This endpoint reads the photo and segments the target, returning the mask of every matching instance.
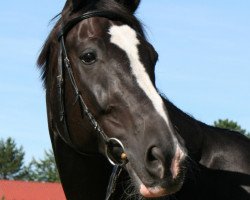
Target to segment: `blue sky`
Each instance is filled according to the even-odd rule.
[[[250,21],[250,0],[244,0],[217,0],[203,1],[191,0],[187,1],[181,0],[177,1],[163,0],[142,0],[137,15],[145,25],[149,39],[159,53],[159,60],[156,69],[157,86],[171,101],[183,110],[198,119],[208,124],[212,124],[214,120],[221,118],[228,118],[236,121],[244,128],[250,131]],[[47,126],[46,116],[45,95],[39,78],[40,74],[36,66],[36,60],[43,43],[54,23],[49,24],[50,19],[62,10],[64,0],[47,0],[39,1],[25,0],[23,1],[4,1],[0,3],[0,70],[0,138],[14,137],[18,145],[22,145],[26,153],[26,161],[30,160],[32,156],[39,158],[43,157],[44,150],[51,148]]]

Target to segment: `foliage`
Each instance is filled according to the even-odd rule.
[[[25,154],[21,145],[21,147],[17,147],[15,142],[10,136],[6,141],[2,139],[0,141],[0,179],[10,180],[17,179],[21,179],[23,174],[23,170],[24,166],[23,167],[24,161],[24,156]]]
[[[214,125],[215,127],[227,129],[239,132],[249,137],[250,137],[250,133],[246,133],[248,132],[244,129],[243,130],[239,124],[238,126],[238,123],[234,121],[227,119],[221,120],[223,119],[219,119],[219,120],[214,122]]]
[[[30,181],[49,182],[58,182],[60,181],[59,176],[56,165],[54,156],[52,150],[48,151],[45,151],[45,155],[43,159],[37,160],[34,157],[33,159],[30,163],[25,169],[26,174],[26,178],[25,179]]]
[[[23,180],[30,181],[53,182],[58,182],[60,181],[58,172],[56,166],[55,159],[52,151],[45,151],[44,159],[36,160],[34,157],[32,160],[27,166],[24,166],[24,158],[25,154],[22,147],[17,147],[14,139],[9,137],[6,141],[2,139],[0,141],[0,179],[11,180]]]

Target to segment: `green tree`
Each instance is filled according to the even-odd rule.
[[[237,122],[227,119],[220,119],[216,121],[215,120],[214,125],[215,127],[227,129],[239,132],[249,137],[250,137],[250,133],[246,133],[248,132],[240,126]]]
[[[59,176],[56,165],[54,155],[52,151],[52,150],[47,151],[49,152],[45,151],[45,155],[43,159],[37,160],[34,157],[33,159],[30,163],[25,169],[26,175],[26,180],[44,182],[58,182],[60,181]]]
[[[23,167],[24,161],[24,156],[25,154],[22,146],[18,148],[14,140],[10,136],[6,141],[2,139],[0,141],[0,179],[10,180],[17,179],[21,179],[23,174],[23,170],[24,166]]]

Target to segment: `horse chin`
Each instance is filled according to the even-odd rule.
[[[153,184],[153,186],[150,185],[152,184],[144,184],[143,182],[134,171],[132,174],[132,176],[135,182],[135,185],[138,190],[139,194],[143,196],[145,198],[158,198],[168,196],[177,192],[180,190],[183,184],[184,176],[182,173],[177,176],[179,177],[174,178],[171,180],[160,181],[159,184]]]
[[[168,196],[173,194],[179,191],[181,188],[183,184],[183,182],[179,182],[181,183],[176,183],[172,185],[166,186],[162,186],[146,187],[142,182],[139,188],[139,191],[142,196],[146,198],[156,198]]]
[[[166,196],[171,194],[167,191],[167,189],[157,186],[155,187],[147,187],[143,184],[141,184],[140,187],[140,194],[146,198],[154,198]]]

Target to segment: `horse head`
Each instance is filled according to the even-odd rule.
[[[63,40],[74,79],[77,89],[88,109],[100,126],[107,137],[117,139],[122,145],[128,161],[124,167],[129,174],[135,186],[144,197],[158,197],[174,193],[182,187],[185,171],[184,163],[186,152],[182,140],[173,126],[163,100],[156,88],[154,69],[158,56],[152,45],[147,41],[140,23],[133,15],[140,1],[116,0],[105,1],[101,0],[90,1],[86,0],[68,0],[62,13],[62,17],[54,28],[40,57],[40,65],[46,62],[45,83],[48,93],[57,95],[57,83],[56,78],[59,72],[57,67],[64,58],[60,52],[60,45],[57,39],[58,32],[66,25],[63,35]],[[86,117],[82,117],[81,106],[76,101],[75,89],[69,74],[64,72],[63,96],[66,119],[72,143],[78,151],[88,153],[100,153],[105,157],[105,142],[96,134],[95,130]],[[58,98],[53,97],[49,99],[57,130],[63,135],[64,129],[59,117],[60,107]],[[75,18],[97,9],[100,13],[108,11],[104,16],[93,16],[71,23]],[[49,49],[50,56],[45,60],[44,54]],[[118,153],[114,150],[113,154]]]

